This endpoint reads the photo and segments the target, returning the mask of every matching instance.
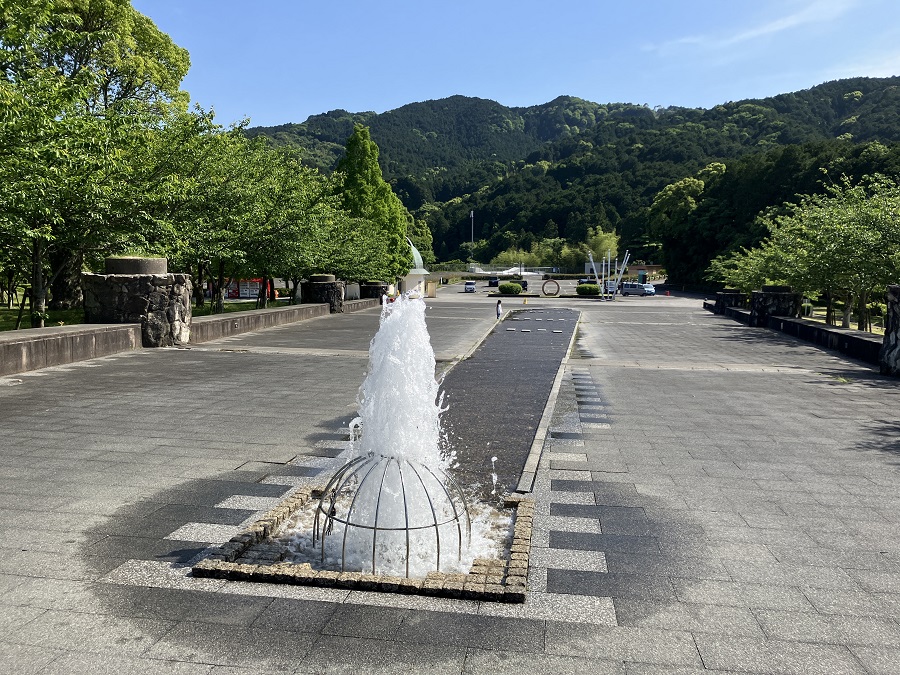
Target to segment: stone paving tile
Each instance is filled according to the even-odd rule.
[[[816,610],[824,614],[832,614],[850,616],[867,616],[900,620],[900,594],[888,593],[875,593],[862,590],[852,591],[841,591],[832,589],[810,588],[804,588],[802,592]]]
[[[769,675],[848,675],[867,672],[860,663],[847,648],[842,646],[809,644],[808,643],[721,636],[699,633],[694,636],[705,666],[711,669],[720,669]]]
[[[657,555],[610,552],[605,555],[610,572],[625,574],[640,574],[644,575],[704,579],[732,580],[732,573],[725,567],[729,561],[719,562],[701,557],[689,556]]]
[[[859,660],[871,675],[897,675],[900,671],[900,650],[891,648],[865,647],[853,646],[851,651]]]
[[[243,531],[244,526],[221,525],[205,523],[188,523],[178,528],[164,537],[168,539],[193,542],[203,542],[211,544],[220,544],[226,542]]]
[[[13,638],[16,642],[40,647],[78,651],[107,652],[136,655],[142,654],[174,626],[172,622],[138,618],[132,618],[125,622],[114,616],[58,610],[48,610],[42,616],[40,622],[29,623],[17,630]]]
[[[807,593],[796,587],[779,585],[759,584],[731,581],[686,579],[674,578],[671,581],[678,599],[683,602],[764,609],[790,609],[802,611],[812,611],[813,607],[807,597]],[[828,589],[827,593],[834,592]]]
[[[209,674],[214,666],[170,660],[161,660],[104,654],[76,653],[70,652],[59,657],[41,671],[42,675],[70,675],[74,673],[90,673],[94,675],[121,675],[126,673],[130,675],[150,675],[161,673],[180,675]]]
[[[873,592],[900,594],[900,573],[883,572],[862,570],[848,570],[847,573],[861,588]]]
[[[551,469],[552,467],[552,462],[556,461],[567,462],[587,462],[587,455],[583,453],[565,452],[558,452],[552,451],[545,456],[551,463]]]
[[[764,638],[765,636],[753,613],[744,607],[737,607],[679,602],[675,603],[658,602],[621,598],[616,598],[614,602],[619,625],[626,626],[709,632],[737,636]]]
[[[421,644],[439,644],[490,649],[512,649],[525,652],[542,652],[544,648],[545,622],[536,620],[459,614],[437,612],[410,613],[397,632],[395,639],[400,642],[407,642]]]
[[[475,614],[478,610],[479,603],[476,601],[413,595],[360,591],[350,591],[346,599],[347,604],[360,604],[401,609],[408,609],[424,611],[450,612],[464,614]]]
[[[537,524],[541,527],[548,530],[553,530],[575,532],[582,532],[598,534],[602,533],[600,521],[584,518],[569,518],[561,516],[545,515],[540,515]]]
[[[215,505],[219,509],[243,509],[255,511],[266,511],[276,507],[284,500],[278,497],[263,497],[240,495],[233,495]]]
[[[552,503],[558,504],[585,505],[594,505],[594,497],[593,493],[587,492],[552,492],[551,497]],[[551,505],[551,514],[552,512],[552,504]]]
[[[755,583],[763,583],[794,586],[807,586],[848,590],[859,588],[853,577],[856,571],[813,566],[803,566],[780,563],[770,563],[742,562],[725,560],[723,564],[734,580]]]
[[[824,547],[808,547],[768,546],[770,550],[779,562],[811,566],[838,567],[849,569],[872,570],[900,574],[900,561],[881,551],[867,550],[848,551],[832,549]]]
[[[270,668],[291,671],[308,655],[317,636],[302,632],[215,625],[182,622],[175,625],[142,656],[167,661],[179,661],[202,664],[241,666],[264,669]]]
[[[900,625],[889,619],[879,619],[862,616],[823,615],[812,613],[777,610],[758,610],[756,616],[768,636],[775,639],[830,644],[874,646],[900,648]]]
[[[530,588],[524,604],[483,602],[479,604],[478,615],[560,621],[609,626],[617,626],[616,613],[612,598],[540,592]]]
[[[587,571],[547,568],[547,590],[552,593],[582,595],[590,595],[604,597],[658,600],[675,600],[676,596],[670,580],[665,577],[636,574],[604,573]]]
[[[593,658],[545,654],[523,654],[516,652],[469,649],[466,658],[463,673],[467,675],[478,675],[488,673],[527,673],[535,675],[555,675],[559,673],[565,673],[573,675],[622,675],[622,664],[620,660],[601,661]]]
[[[550,531],[550,547],[557,549],[570,549],[586,551],[597,551],[621,553],[660,553],[660,548],[656,538],[652,537],[605,534],[595,534],[579,532],[570,532]]]
[[[601,572],[608,572],[605,556],[601,551],[587,551],[552,548],[533,548],[529,558],[529,567],[552,567],[556,569],[568,569]]]
[[[355,675],[359,673],[428,673],[456,675],[462,672],[466,655],[466,648],[436,644],[423,644],[397,643],[378,640],[337,636],[321,636],[310,649],[308,656],[299,663],[295,672]]]
[[[715,675],[738,675],[736,671],[728,671],[716,669],[714,671],[703,668],[683,667],[669,667],[652,664],[632,662],[625,662],[625,675],[708,675],[712,673]]]
[[[370,638],[384,640],[392,640],[403,622],[411,614],[412,610],[406,609],[396,609],[383,606],[374,606],[359,604],[343,604],[337,606],[321,630],[323,634],[362,638]]]
[[[587,470],[556,470],[550,469],[551,486],[551,490],[558,489],[552,486],[559,481],[578,483],[589,482],[591,479],[591,473]],[[590,489],[585,489],[584,492],[590,492]]]
[[[43,671],[46,666],[66,653],[59,649],[37,647],[33,646],[8,642],[6,637],[0,639],[0,668],[8,668],[7,672],[13,672],[17,675],[32,675]]]
[[[183,567],[174,567],[166,563],[154,561],[130,560],[118,566],[99,580],[109,583],[166,588],[180,588],[184,590],[214,591],[221,590],[227,582],[221,580],[207,579],[195,579],[188,576],[191,568]]]
[[[569,623],[547,622],[547,653],[591,658],[601,660],[641,661],[647,663],[703,667],[691,634],[685,631],[622,627],[591,627]]]

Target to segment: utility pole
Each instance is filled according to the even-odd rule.
[[[470,210],[471,228],[471,242],[474,246],[474,210]]]

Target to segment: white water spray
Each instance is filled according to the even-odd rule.
[[[424,576],[428,571],[467,572],[474,557],[488,557],[497,550],[497,539],[489,537],[489,530],[505,527],[505,519],[482,507],[470,514],[464,495],[446,473],[454,460],[451,454],[441,452],[439,386],[434,377],[435,359],[425,321],[425,301],[403,297],[383,306],[379,330],[371,342],[369,371],[358,395],[359,415],[350,425],[352,456],[349,462],[332,477],[316,515],[313,539],[326,566],[391,575]]]

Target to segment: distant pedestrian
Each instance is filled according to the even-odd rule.
[[[496,307],[496,312],[497,319],[498,321],[501,317],[502,313],[502,305],[501,300],[498,299]]]

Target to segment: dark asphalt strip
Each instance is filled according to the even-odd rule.
[[[458,463],[453,475],[462,485],[477,489],[483,499],[490,500],[492,488],[492,457],[496,457],[497,489],[498,495],[515,489],[521,475],[561,362],[566,355],[577,322],[578,311],[548,308],[516,310],[497,326],[470,357],[456,365],[445,377],[442,385],[448,410],[442,415],[442,425],[450,445],[456,452]]]

